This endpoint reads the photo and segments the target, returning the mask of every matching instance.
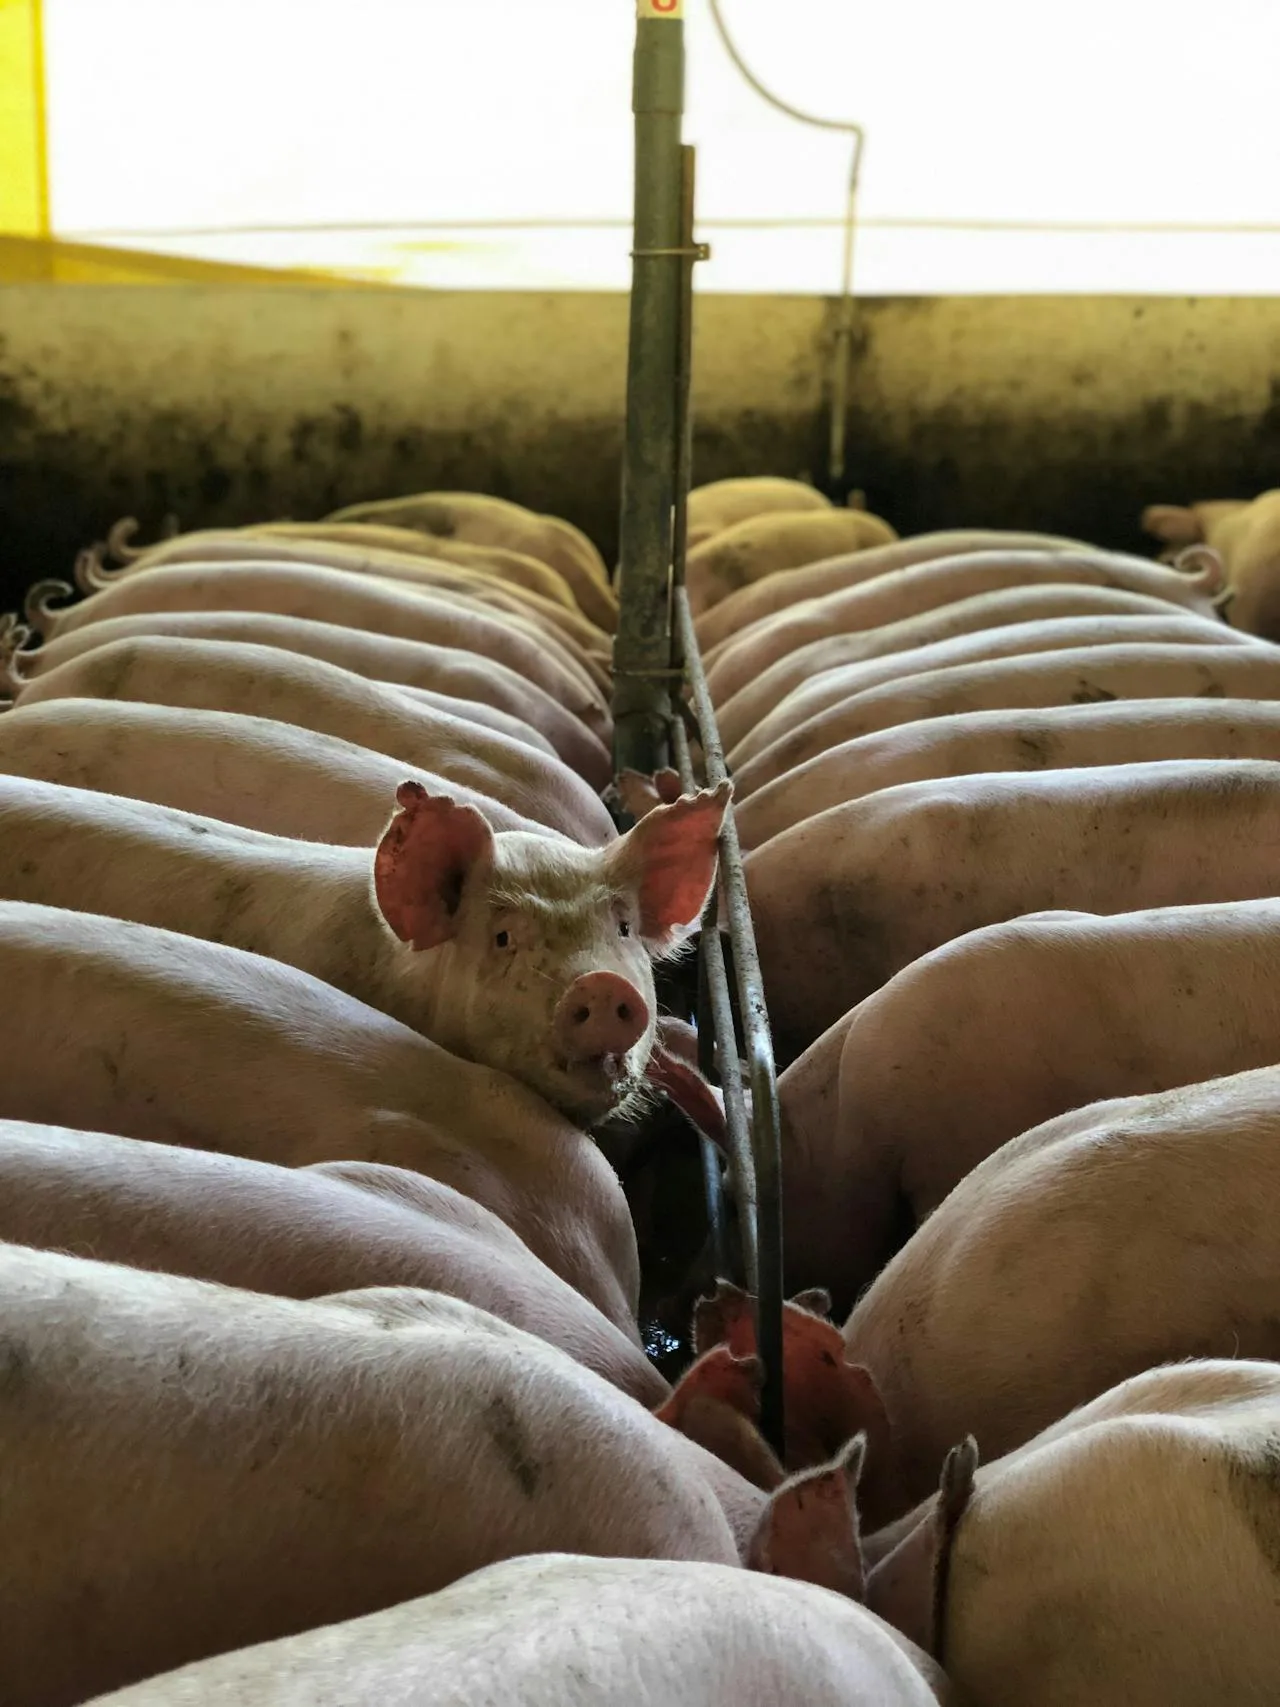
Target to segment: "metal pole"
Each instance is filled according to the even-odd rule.
[[[781,1181],[781,1121],[772,1043],[736,825],[731,810],[726,815],[720,839],[720,881],[733,956],[752,1103],[751,1141],[754,1163],[756,1210],[757,1345],[764,1365],[764,1382],[761,1395],[761,1427],[766,1439],[781,1453],[784,1441],[783,1268]],[[728,775],[686,592],[682,586],[675,594],[676,615],[708,782],[714,786]],[[727,1116],[729,1112],[728,1080],[724,1079]]]
[[[682,156],[681,149],[685,64],[683,0],[638,0],[633,79],[635,146],[634,236],[619,564],[619,625],[614,647],[615,684],[613,699],[615,769],[633,768],[647,775],[668,763],[672,623],[670,586],[673,531],[674,477],[678,459],[677,384],[680,345]]]

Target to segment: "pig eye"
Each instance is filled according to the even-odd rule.
[[[504,929],[496,933],[494,940],[496,947],[500,949],[506,948],[510,942],[510,935],[508,931]]]
[[[631,928],[629,922],[624,919],[619,921],[618,928],[619,935],[622,937],[629,937],[631,933]]]

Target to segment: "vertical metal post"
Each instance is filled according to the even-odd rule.
[[[615,685],[613,699],[615,769],[632,768],[647,774],[667,764],[672,630],[670,578],[673,532],[674,476],[678,461],[677,384],[680,345],[682,156],[681,149],[685,66],[683,0],[638,0],[633,85],[635,144],[634,236],[619,566],[619,626],[614,646]]]

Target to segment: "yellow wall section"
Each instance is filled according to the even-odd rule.
[[[47,237],[50,230],[49,196],[45,122],[42,11],[41,0],[0,0],[0,232],[31,237]]]

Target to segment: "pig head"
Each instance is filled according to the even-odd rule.
[[[397,792],[398,809],[375,852],[373,883],[377,908],[395,936],[410,947],[403,972],[427,985],[427,1034],[455,1054],[510,1072],[582,1125],[596,1122],[636,1101],[647,1079],[678,1097],[681,1064],[659,1046],[653,962],[678,950],[696,927],[715,880],[719,831],[732,787],[727,783],[656,808],[613,844],[590,849],[559,838],[523,832],[493,832],[478,811],[406,781]]]

